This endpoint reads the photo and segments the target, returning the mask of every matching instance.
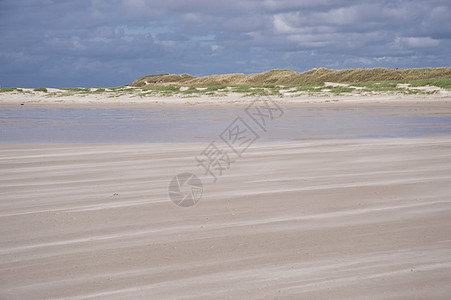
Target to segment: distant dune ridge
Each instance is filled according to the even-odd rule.
[[[288,69],[272,70],[267,72],[247,75],[238,73],[234,74],[213,75],[202,77],[198,77],[187,74],[176,75],[172,74],[148,75],[135,80],[130,86],[138,87],[147,86],[181,85],[190,86],[207,86],[220,85],[243,84],[299,84],[305,82],[357,82],[374,81],[397,80],[414,80],[438,78],[451,78],[451,68],[434,68],[412,69],[388,69],[384,68],[362,69],[332,70],[323,68],[309,70],[308,72],[300,73]]]

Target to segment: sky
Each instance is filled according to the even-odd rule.
[[[75,1],[49,0],[0,0],[0,87],[85,87],[125,85],[144,75],[169,73],[176,74],[186,73],[197,76],[231,73],[255,73],[278,69],[289,69],[299,72],[321,67],[336,69],[384,67],[395,68],[449,67],[451,55],[451,0],[392,0],[388,1],[318,0],[197,0],[79,0]]]

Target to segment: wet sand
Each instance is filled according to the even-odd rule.
[[[38,145],[0,145],[0,299],[164,299],[260,298],[315,299],[449,299],[451,274],[451,137],[445,137],[309,141],[286,143],[256,143],[214,183],[206,176],[201,177],[204,186],[203,197],[194,207],[180,208],[169,200],[167,189],[172,176],[182,172],[201,172],[194,159],[207,145],[201,143]]]
[[[26,107],[5,109],[0,107],[0,144],[85,143],[154,143],[177,142],[205,142],[218,140],[220,134],[238,117],[255,130],[259,137],[259,141],[270,142],[280,142],[319,139],[344,139],[435,136],[451,136],[451,109],[407,107],[395,109],[324,108],[286,108],[282,105],[283,115],[272,120],[268,119],[266,131],[262,130],[245,112],[244,108],[238,109],[224,108],[220,109],[202,108],[157,109],[146,107],[130,109],[122,108],[40,108]]]

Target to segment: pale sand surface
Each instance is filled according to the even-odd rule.
[[[262,298],[316,299],[450,299],[451,289],[451,136],[409,139],[388,139],[255,144],[214,183],[203,176],[204,195],[195,207],[181,208],[169,201],[167,190],[170,179],[179,172],[200,172],[193,158],[204,149],[205,144],[39,145],[0,145],[0,299],[164,299]]]
[[[102,108],[113,107],[153,107],[157,108],[166,107],[174,107],[179,108],[184,106],[221,107],[240,107],[256,100],[256,97],[244,97],[243,95],[232,93],[226,96],[217,97],[213,96],[199,96],[193,97],[179,96],[159,97],[149,96],[145,97],[129,96],[112,97],[104,94],[63,96],[57,97],[50,97],[44,93],[30,91],[30,94],[16,93],[0,93],[0,108],[5,107],[12,107],[21,105],[39,107],[98,107]],[[381,93],[363,96],[359,94],[347,95],[333,95],[311,96],[281,97],[271,96],[272,100],[287,107],[350,107],[360,106],[369,107],[374,106],[387,108],[399,106],[407,106],[411,105],[417,106],[430,107],[445,106],[449,108],[451,105],[451,91],[446,90],[442,90],[436,94],[426,95],[410,95],[387,93]]]

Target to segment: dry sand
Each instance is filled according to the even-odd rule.
[[[169,200],[167,190],[170,179],[179,172],[200,172],[193,158],[205,148],[204,144],[81,145],[0,145],[0,299],[206,299],[221,298],[352,299],[450,299],[451,289],[451,136],[409,139],[391,139],[254,144],[215,184],[204,178],[204,194],[198,205],[188,208],[178,207]]]
[[[158,107],[202,106],[211,107],[241,107],[255,100],[255,97],[246,97],[241,94],[231,93],[226,96],[183,96],[183,95],[163,97],[159,96],[147,96],[143,97],[126,95],[117,97],[113,97],[107,93],[103,94],[95,94],[64,96],[54,96],[50,97],[47,93],[40,92],[36,92],[31,89],[24,89],[27,93],[10,92],[6,93],[0,93],[0,107],[8,107],[21,105],[39,107],[128,107],[145,106]],[[411,105],[419,106],[444,105],[451,107],[451,90],[440,89],[438,92],[429,95],[421,94],[406,95],[387,92],[383,92],[365,95],[359,94],[350,94],[336,95],[329,93],[324,93],[320,95],[312,95],[308,96],[304,95],[277,97],[271,96],[272,100],[287,107],[325,106],[329,107],[337,106],[341,107],[346,106],[384,106]],[[424,89],[434,91],[434,87],[424,87]],[[55,89],[47,89],[51,92],[58,91]]]

